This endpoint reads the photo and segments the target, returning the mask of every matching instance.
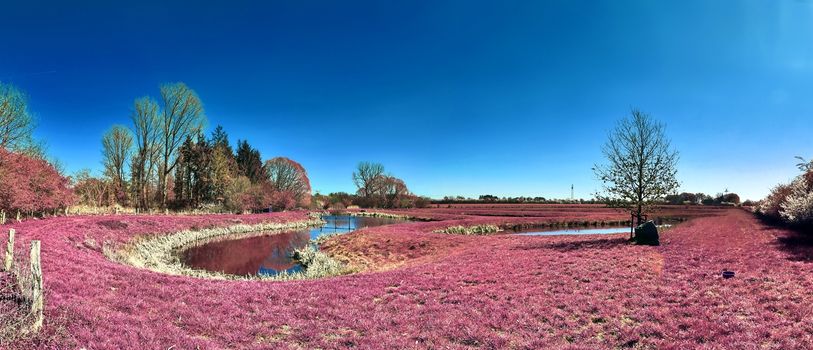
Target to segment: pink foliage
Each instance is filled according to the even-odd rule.
[[[57,218],[17,225],[20,247],[32,239],[43,240],[43,268],[46,281],[46,326],[39,338],[9,345],[21,348],[49,347],[102,349],[181,348],[494,348],[753,348],[792,349],[813,347],[813,316],[808,309],[813,299],[809,261],[799,259],[805,252],[789,253],[780,243],[791,232],[763,226],[747,212],[737,209],[690,212],[694,219],[663,232],[660,247],[629,245],[623,235],[567,236],[464,236],[431,233],[444,226],[492,223],[536,223],[553,221],[623,219],[626,214],[594,206],[495,208],[489,217],[489,208],[442,208],[409,212],[442,221],[416,222],[364,229],[330,240],[323,249],[337,254],[346,249],[372,262],[364,273],[312,281],[271,282],[210,280],[165,275],[112,262],[103,255],[101,245],[121,245],[143,234],[161,234],[184,229],[266,221],[304,220],[306,212],[181,217],[125,216]],[[736,270],[736,277],[728,280],[719,277],[722,269]],[[679,215],[681,206],[663,210]],[[462,214],[467,210],[477,211],[477,215]]]
[[[296,208],[297,204],[296,198],[294,194],[288,191],[283,191],[279,192],[274,192],[271,196],[271,206],[274,211],[279,211],[290,210]]]
[[[66,207],[74,202],[75,198],[72,191],[68,186],[69,182],[67,178],[61,176],[53,166],[44,160],[32,158],[21,154],[10,152],[0,147],[0,209],[9,212],[19,211],[24,212],[41,212]]]
[[[271,175],[268,180],[275,186],[275,192],[272,206],[279,208],[291,209],[297,206],[304,208],[308,208],[311,203],[311,185],[306,171],[301,164],[287,157],[277,157],[266,162],[266,172]],[[287,200],[288,197],[292,197],[294,201],[294,206],[288,205]]]
[[[303,166],[299,163],[293,160],[286,158],[298,171],[301,174],[299,178],[302,184],[305,189],[304,194],[297,204],[301,207],[307,208],[311,202],[311,185],[306,171]]]

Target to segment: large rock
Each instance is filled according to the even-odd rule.
[[[657,228],[653,221],[648,221],[643,224],[639,225],[635,230],[635,235],[634,239],[637,244],[650,245],[659,245],[659,236]]]

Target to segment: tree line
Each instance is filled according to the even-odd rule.
[[[463,196],[445,196],[440,199],[432,200],[432,204],[479,204],[490,203],[513,204],[521,204],[525,203],[530,204],[593,204],[598,203],[592,199],[563,199],[547,198],[540,196],[531,197],[529,196],[505,197],[501,197],[489,194],[485,194],[474,198]]]
[[[366,208],[419,208],[428,207],[430,199],[416,195],[410,192],[404,181],[385,171],[384,164],[364,161],[357,164],[356,168],[352,175],[353,182],[357,189],[355,194],[343,192],[331,193],[327,195],[319,194],[314,194],[314,206],[323,209],[343,209],[354,206]]]
[[[309,179],[305,170],[299,163],[284,157],[276,157],[263,162],[260,153],[245,140],[238,140],[236,150],[232,149],[227,132],[219,125],[207,136],[202,132],[207,120],[202,102],[194,90],[182,83],[160,85],[158,100],[145,96],[135,100],[130,114],[131,126],[115,125],[102,137],[103,178],[95,178],[86,173],[78,174],[75,187],[82,203],[93,206],[111,206],[133,207],[138,210],[163,209],[204,209],[235,212],[291,209],[297,207],[309,207],[311,198]]]
[[[668,195],[665,197],[665,201],[670,204],[684,204],[695,205],[699,204],[706,205],[739,205],[742,203],[739,195],[735,193],[719,193],[715,196],[707,195],[703,193],[697,193],[683,192],[679,194]]]

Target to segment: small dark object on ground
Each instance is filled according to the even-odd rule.
[[[657,228],[654,222],[650,220],[638,226],[635,230],[635,235],[634,240],[637,244],[659,246],[659,236]]]
[[[722,272],[722,277],[726,279],[727,279],[731,278],[735,276],[735,272],[726,270]]]

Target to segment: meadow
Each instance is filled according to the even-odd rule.
[[[573,205],[470,205],[384,212],[430,220],[364,229],[330,238],[321,249],[358,272],[324,279],[289,281],[221,280],[160,273],[113,261],[104,253],[142,239],[187,230],[309,220],[308,211],[263,214],[176,216],[122,215],[61,217],[2,225],[2,230],[17,229],[17,247],[26,247],[31,239],[41,240],[45,295],[45,326],[36,336],[17,337],[2,346],[6,348],[259,348],[532,348],[806,348],[813,347],[812,283],[807,272],[812,255],[791,231],[762,225],[750,212],[737,208],[682,206],[658,208],[659,214],[686,217],[690,219],[663,232],[660,247],[629,245],[626,234],[534,237],[499,234],[474,236],[434,233],[448,226],[499,225],[590,225],[627,220],[627,215],[606,207]],[[14,290],[5,288],[1,299],[3,323],[10,324],[24,312],[14,308]],[[726,268],[736,272],[736,278],[723,279],[719,273]],[[0,277],[5,282],[13,277],[3,273]]]

